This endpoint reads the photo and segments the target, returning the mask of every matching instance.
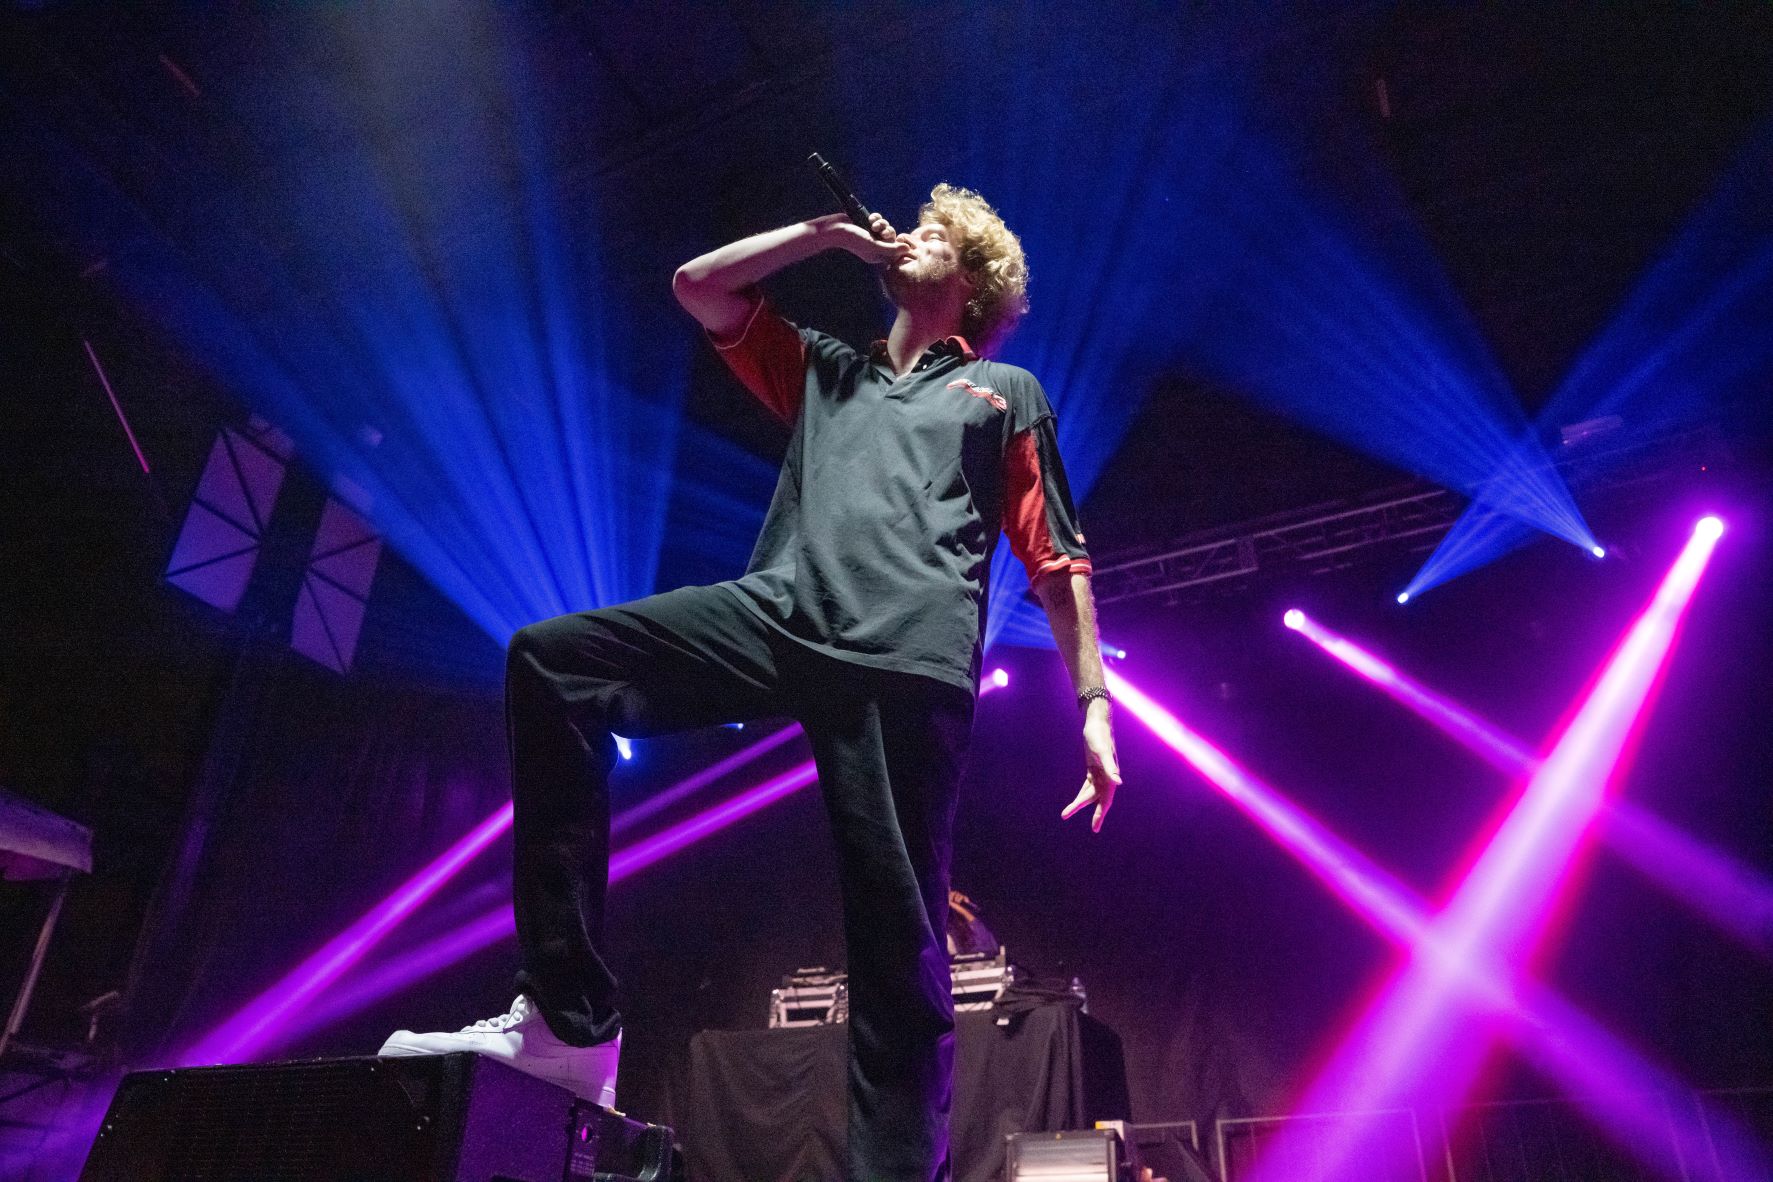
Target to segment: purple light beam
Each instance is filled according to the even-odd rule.
[[[513,805],[505,804],[382,901],[179,1057],[180,1066],[245,1061],[257,1053],[289,1017],[309,1004],[316,995],[358,961],[510,826]]]
[[[1390,1107],[1451,1106],[1469,1088],[1490,1046],[1490,1025],[1474,1030],[1472,1020],[1497,1015],[1472,1012],[1469,984],[1471,973],[1495,962],[1523,967],[1529,962],[1554,898],[1610,786],[1672,649],[1677,630],[1722,528],[1710,518],[1698,526],[1649,605],[1630,628],[1551,751],[1434,923],[1435,956],[1413,958],[1350,1033],[1300,1101],[1302,1111],[1359,1111]],[[1326,1139],[1283,1128],[1258,1163],[1254,1182],[1294,1179],[1305,1162],[1323,1182],[1370,1176],[1379,1146],[1355,1126]],[[1591,1115],[1635,1153],[1659,1152],[1627,1127],[1633,1117],[1590,1103]],[[1584,1056],[1546,1055],[1551,1064],[1574,1069]],[[1664,1171],[1679,1167],[1678,1151],[1673,1161],[1652,1159]]]
[[[671,787],[654,794],[626,809],[612,820],[612,835],[619,835],[643,820],[679,802],[705,787],[735,772],[775,748],[802,734],[799,724],[792,724],[774,732],[750,746],[733,753]]]
[[[678,851],[815,781],[817,777],[814,763],[809,760],[792,769],[730,799],[623,849],[612,857],[610,865],[610,881],[612,885]]]
[[[311,1010],[293,1017],[272,1035],[280,1044],[352,1015],[516,933],[510,905],[504,905],[453,932],[403,954],[352,979]],[[816,781],[816,767],[809,761],[617,853],[611,858],[610,881],[612,886],[636,873]]]
[[[276,1034],[277,1043],[286,1044],[313,1030],[319,1029],[350,1016],[493,945],[516,935],[512,908],[507,902],[431,941],[355,973],[326,993],[314,1006],[293,1017]]]
[[[259,1055],[284,1023],[348,970],[511,826],[514,806],[507,802],[368,912],[252,1000],[177,1059],[181,1065],[245,1062]],[[654,812],[748,763],[799,733],[797,725],[774,733],[659,794],[665,804],[642,803],[612,820],[612,833],[619,833],[634,824],[633,811]]]
[[[1615,800],[1606,805],[1599,832],[1604,845],[1656,884],[1763,957],[1773,956],[1773,884],[1747,865],[1703,843],[1651,813],[1627,801]],[[1537,770],[1541,763],[1525,744],[1460,704],[1422,685],[1367,649],[1325,627],[1296,608],[1285,614],[1285,625],[1312,640],[1319,648],[1500,770],[1520,778]]]
[[[1671,1072],[1653,1063],[1546,988],[1516,977],[1492,960],[1469,958],[1457,963],[1444,937],[1429,920],[1427,904],[1368,858],[1200,736],[1115,671],[1108,672],[1115,699],[1263,829],[1383,936],[1410,951],[1413,961],[1448,966],[1459,987],[1491,1014],[1507,1016],[1511,1032],[1549,1077],[1562,1081],[1580,1106],[1621,1143],[1646,1160],[1668,1166],[1671,1152],[1667,1142],[1646,1141],[1644,1130],[1667,1126],[1668,1116],[1655,1098],[1684,1087]],[[1726,1115],[1708,1108],[1704,1116],[1722,1159],[1738,1162],[1745,1171],[1760,1160],[1751,1140]],[[1689,1150],[1704,1133],[1697,1123],[1681,1125],[1682,1144]],[[1308,1163],[1290,1176],[1279,1170],[1274,1177],[1321,1179]],[[1727,1174],[1727,1178],[1759,1178],[1751,1173]]]
[[[1433,692],[1399,671],[1390,663],[1344,637],[1329,630],[1298,609],[1290,609],[1283,618],[1287,627],[1311,639],[1319,648],[1504,773],[1516,777],[1526,777],[1539,767],[1539,761],[1522,743],[1445,697]]]

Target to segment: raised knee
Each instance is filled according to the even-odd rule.
[[[550,653],[553,647],[552,638],[555,629],[551,627],[552,621],[545,620],[520,627],[511,637],[507,646],[506,671],[507,678],[540,672],[550,664]]]

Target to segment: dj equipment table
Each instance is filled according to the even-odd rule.
[[[678,1106],[678,1130],[695,1182],[751,1182],[763,1178],[809,1182],[841,1179],[846,1110],[847,1024],[700,1033],[691,1040],[687,1102]],[[1007,1133],[1086,1128],[1098,1119],[1126,1119],[1129,1115],[1124,1065],[1118,1036],[1071,1004],[1044,1004],[1014,1014],[1000,1027],[997,1012],[958,1014],[954,1105],[951,1117],[951,1158],[956,1182],[996,1182],[1002,1175]]]

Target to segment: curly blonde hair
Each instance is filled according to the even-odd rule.
[[[948,230],[959,255],[961,268],[975,281],[975,291],[963,312],[962,334],[983,348],[1005,337],[1028,308],[1027,293],[1029,274],[1020,239],[1007,227],[999,214],[980,194],[968,189],[941,183],[932,188],[930,199],[919,209],[918,224],[935,220]]]

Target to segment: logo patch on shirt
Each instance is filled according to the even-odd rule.
[[[971,396],[987,400],[994,408],[1001,412],[1007,412],[1007,402],[1003,397],[989,387],[977,386],[965,379],[957,379],[948,383],[947,388],[952,389],[957,387],[966,389]]]

